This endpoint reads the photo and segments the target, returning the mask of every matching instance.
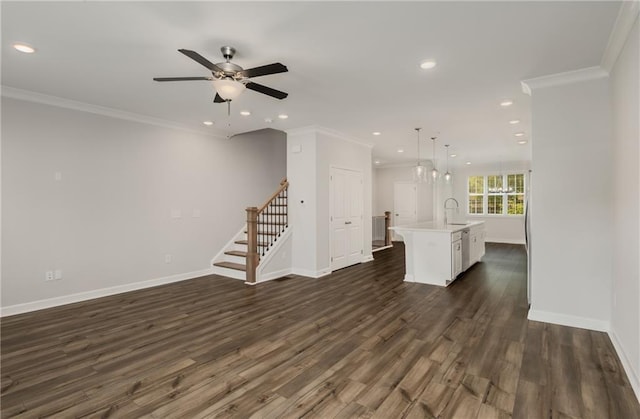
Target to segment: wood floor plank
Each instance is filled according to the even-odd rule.
[[[0,319],[1,358],[0,415],[4,417],[249,418],[508,418],[640,418],[640,407],[607,334],[526,320],[526,255],[521,245],[488,244],[486,256],[447,288],[404,282],[404,249],[400,242],[392,248],[376,252],[374,262],[343,269],[321,279],[291,278],[247,287],[242,282],[214,275]]]

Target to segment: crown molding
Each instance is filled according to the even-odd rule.
[[[608,77],[608,72],[599,66],[595,66],[587,68],[566,72],[543,76],[531,79],[521,81],[522,92],[530,96],[532,96],[532,90],[568,84]]]
[[[611,72],[623,48],[640,13],[640,0],[634,0],[632,1],[623,1],[610,36],[601,61],[601,65],[607,72]]]
[[[197,134],[204,135],[226,140],[229,137],[223,133],[200,130],[175,122],[153,117],[82,102],[34,92],[2,85],[1,87],[1,96],[8,98],[43,104],[51,106],[85,112],[113,118],[125,120],[166,128],[179,130]]]
[[[375,144],[367,143],[355,137],[349,136],[341,132],[324,127],[315,125],[308,126],[286,130],[287,135],[302,135],[306,134],[319,133],[323,134],[348,142],[371,149],[375,146],[373,145]]]
[[[416,166],[417,161],[413,162],[406,162],[388,163],[374,164],[371,166],[375,169],[383,169],[406,168],[412,168]],[[420,160],[420,163],[426,165],[424,166],[428,168],[432,168],[433,164],[432,160]]]

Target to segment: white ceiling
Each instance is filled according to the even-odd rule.
[[[530,144],[518,146],[514,132],[523,131],[530,136],[530,98],[521,92],[520,80],[599,65],[621,3],[617,2],[329,2],[233,2],[2,2],[2,85],[163,119],[206,132],[235,133],[264,128],[289,129],[312,125],[324,126],[374,145],[373,156],[386,164],[415,161],[417,155],[415,127],[422,127],[422,158],[432,158],[430,136],[438,133],[438,158],[443,159],[445,142],[458,157],[450,160],[453,167],[469,159],[474,164],[530,160]],[[229,44],[238,50],[234,61],[245,69],[278,61],[288,66],[290,72],[253,79],[257,82],[290,93],[283,102],[248,90],[231,105],[232,117],[228,120],[226,105],[211,103],[215,93],[207,81],[160,83],[152,81],[153,77],[210,76],[205,68],[176,51],[180,48],[193,49],[215,63],[223,61],[219,48]],[[32,44],[38,52],[27,56],[10,47],[18,41]],[[436,59],[437,68],[427,71],[418,68],[423,59]],[[498,105],[502,98],[514,99],[514,105],[505,109]],[[251,117],[240,117],[239,110],[251,110]],[[520,126],[509,125],[509,119],[521,119]],[[213,127],[202,126],[204,120],[216,121]],[[278,120],[279,112],[289,114],[288,120]],[[396,152],[400,146],[406,150],[402,155]],[[275,118],[269,125],[264,118]]]

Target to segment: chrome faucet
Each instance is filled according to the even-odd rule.
[[[444,202],[444,224],[446,225],[448,224],[447,215],[447,210],[450,209],[455,209],[457,214],[459,208],[459,204],[457,200],[455,198],[451,197],[449,198],[447,198]],[[447,205],[447,204],[451,199],[454,203],[455,201],[455,207],[448,208]]]

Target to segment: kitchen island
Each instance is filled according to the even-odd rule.
[[[459,224],[447,224],[431,222],[427,222],[391,227],[393,231],[403,237],[405,245],[405,258],[406,268],[405,281],[443,286],[448,286],[459,275],[481,259],[485,252],[484,240],[485,236],[484,221],[473,221]]]

